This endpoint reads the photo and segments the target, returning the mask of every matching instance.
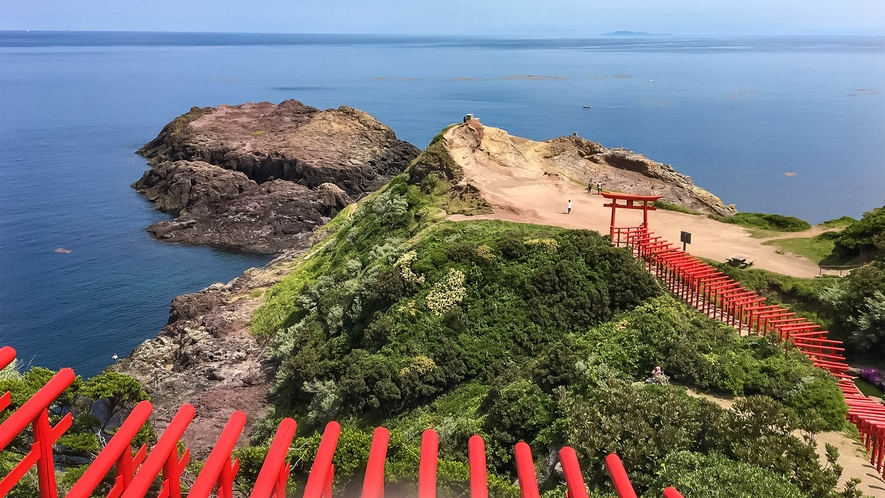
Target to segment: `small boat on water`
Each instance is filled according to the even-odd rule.
[[[586,109],[591,109],[591,106],[589,105],[583,105],[583,108]]]
[[[655,80],[652,79],[648,80],[648,83],[653,83],[654,81]]]

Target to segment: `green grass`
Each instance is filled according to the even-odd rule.
[[[458,125],[456,124],[452,124],[444,128],[435,136],[433,138],[428,145],[428,147],[435,144],[444,138],[444,135],[452,128]]]
[[[854,380],[855,384],[861,392],[867,396],[876,397],[883,397],[885,394],[884,392],[875,386],[859,378]]]
[[[250,133],[251,136],[256,137],[254,136],[259,136],[264,134],[267,132],[264,130],[258,130]]]
[[[806,258],[817,264],[832,253],[834,245],[833,240],[822,239],[815,237],[809,238],[787,238],[770,240],[762,243],[764,245],[775,246],[782,252],[795,254]]]
[[[828,228],[843,228],[848,226],[853,223],[857,222],[857,220],[849,216],[843,216],[836,219],[826,221],[818,224],[817,226]]]
[[[679,212],[687,214],[696,215],[701,215],[703,214],[690,208],[666,201],[659,200],[652,203],[653,206],[659,209]]]
[[[759,229],[772,232],[800,232],[810,229],[811,225],[807,222],[796,217],[773,214],[755,213],[739,213],[729,216],[721,216],[711,215],[710,218],[725,223],[736,224],[750,229]],[[765,237],[764,232],[754,232],[751,230],[751,235],[757,238]]]
[[[752,238],[761,239],[775,237],[782,234],[783,232],[758,228],[745,227],[749,233]]]

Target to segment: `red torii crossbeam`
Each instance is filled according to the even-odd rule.
[[[645,195],[636,195],[606,192],[601,195],[612,202],[603,205],[605,207],[611,207],[612,211],[610,230],[610,235],[614,243],[616,215],[617,208],[626,209],[639,209],[643,210],[643,227],[648,228],[648,211],[653,211],[657,209],[648,203],[658,200],[661,196]],[[625,201],[623,204],[619,203],[621,200]]]

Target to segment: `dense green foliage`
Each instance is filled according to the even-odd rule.
[[[833,321],[831,328],[835,335],[845,341],[852,355],[870,360],[881,366],[885,365],[885,357],[882,353],[885,348],[885,261],[877,261],[851,271],[850,275],[827,289],[821,294],[821,298],[830,313],[834,316],[847,318]]]
[[[754,228],[784,232],[798,232],[810,229],[811,225],[805,221],[795,217],[775,214],[753,213],[739,213],[729,216],[710,216],[720,222],[735,224],[750,228]]]
[[[736,462],[716,453],[706,455],[684,451],[670,454],[664,461],[663,466],[664,470],[656,477],[648,495],[655,496],[661,495],[665,487],[674,486],[685,496],[712,498],[754,498],[758,496],[777,496],[785,498],[805,498],[805,494],[781,475],[766,469],[740,462]]]
[[[606,454],[616,451],[631,472],[631,480],[641,493],[654,484],[655,476],[666,469],[665,462],[669,454],[682,451],[723,454],[731,460],[773,470],[783,476],[809,496],[817,497],[834,496],[833,489],[842,470],[832,462],[827,466],[820,466],[812,441],[796,436],[797,422],[793,413],[775,400],[762,396],[753,396],[736,401],[732,409],[726,410],[708,401],[692,398],[676,389],[630,383],[614,380],[603,380],[581,394],[559,391],[559,406],[564,416],[565,443],[574,447],[581,461],[590,462],[584,470],[588,481],[601,484],[606,478],[602,462]]]
[[[838,430],[843,426],[847,409],[839,389],[828,375],[813,366],[801,352],[792,349],[785,356],[783,346],[762,337],[739,338],[732,328],[696,313],[668,296],[651,301],[613,321],[591,330],[577,340],[578,347],[586,352],[588,362],[614,368],[633,378],[639,378],[656,365],[661,365],[672,379],[686,385],[740,395],[764,394],[800,411],[806,423]]]
[[[846,225],[843,230],[831,234],[825,233],[818,237],[832,238],[834,242],[834,248],[832,254],[823,261],[828,264],[841,264],[858,260],[863,261],[868,261],[885,254],[885,206],[865,212],[862,219]]]
[[[857,220],[849,216],[842,216],[842,217],[826,221],[818,224],[817,226],[828,228],[843,228],[853,223],[857,222]]]
[[[305,417],[320,424],[334,417],[358,414],[366,420],[378,420],[421,405],[469,379],[491,377],[532,356],[565,333],[579,331],[609,319],[618,311],[631,308],[660,291],[652,279],[624,250],[614,248],[596,233],[497,222],[437,223],[411,242],[373,226],[383,212],[394,226],[408,227],[412,214],[408,202],[410,185],[393,183],[387,191],[361,206],[350,225],[341,229],[325,250],[336,261],[343,252],[351,256],[302,288],[284,328],[274,336],[273,355],[281,361],[275,388],[287,408],[309,407]],[[364,238],[377,238],[370,251],[359,251]],[[393,213],[378,204],[395,205],[401,202],[402,209]]]
[[[58,483],[62,490],[69,489],[85,469],[84,464],[93,460],[114,432],[108,425],[118,420],[118,415],[140,401],[148,399],[148,395],[134,378],[114,372],[104,372],[86,381],[79,377],[59,397],[49,408],[50,421],[53,425],[69,412],[73,418],[73,424],[54,446]],[[11,392],[11,408],[0,412],[0,424],[29,399],[53,377],[56,372],[40,367],[32,367],[21,374],[14,363],[0,371],[0,393]],[[0,453],[0,476],[4,476],[31,450],[32,433],[30,426]],[[36,471],[32,469],[13,490],[10,496],[17,497],[38,496],[37,489]],[[137,444],[147,443],[156,440],[156,433],[147,425],[136,440]],[[105,484],[109,485],[112,475]],[[105,485],[105,493],[110,489]]]
[[[299,435],[290,455],[296,474],[305,472],[324,423],[334,418],[344,423],[343,444],[348,449],[336,457],[336,486],[348,488],[364,464],[372,426],[383,425],[393,430],[387,478],[408,490],[414,483],[420,434],[429,427],[439,432],[441,467],[448,496],[462,495],[466,488],[466,442],[472,434],[484,435],[495,495],[514,496],[512,446],[521,439],[530,443],[538,462],[543,493],[561,493],[559,478],[548,454],[564,443],[576,447],[594,497],[611,490],[601,462],[609,451],[621,454],[640,493],[651,487],[669,455],[679,451],[720,454],[732,464],[721,464],[724,480],[769,471],[778,484],[818,497],[833,497],[839,468],[819,465],[813,444],[793,434],[799,428],[809,431],[842,427],[846,408],[833,379],[812,367],[804,356],[759,338],[740,339],[732,329],[700,315],[666,295],[628,252],[613,247],[597,233],[491,221],[450,223],[439,217],[450,197],[445,191],[456,172],[447,171],[445,149],[437,147],[429,164],[420,165],[332,221],[332,233],[299,262],[290,276],[266,293],[266,304],[253,318],[253,332],[272,336],[271,354],[278,365],[274,409],[254,432],[253,441],[265,445],[277,421],[287,414],[299,418]],[[674,383],[749,397],[730,411],[687,394],[677,385],[663,387],[642,383],[656,364],[664,366]],[[244,483],[255,473],[263,450],[261,446],[243,450]]]

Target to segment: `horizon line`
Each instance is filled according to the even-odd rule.
[[[579,39],[602,37],[624,38],[683,37],[785,37],[818,36],[873,37],[885,37],[885,32],[873,33],[846,33],[842,32],[824,33],[820,32],[812,33],[776,33],[752,34],[730,33],[653,33],[638,31],[618,30],[581,36],[554,36],[515,34],[481,35],[469,34],[452,34],[378,33],[349,33],[285,32],[231,31],[194,31],[172,30],[113,30],[109,29],[89,30],[43,29],[0,29],[0,33],[127,33],[162,34],[269,35],[346,36],[409,37],[444,37],[475,38],[479,39],[493,38],[540,39],[556,40]]]

